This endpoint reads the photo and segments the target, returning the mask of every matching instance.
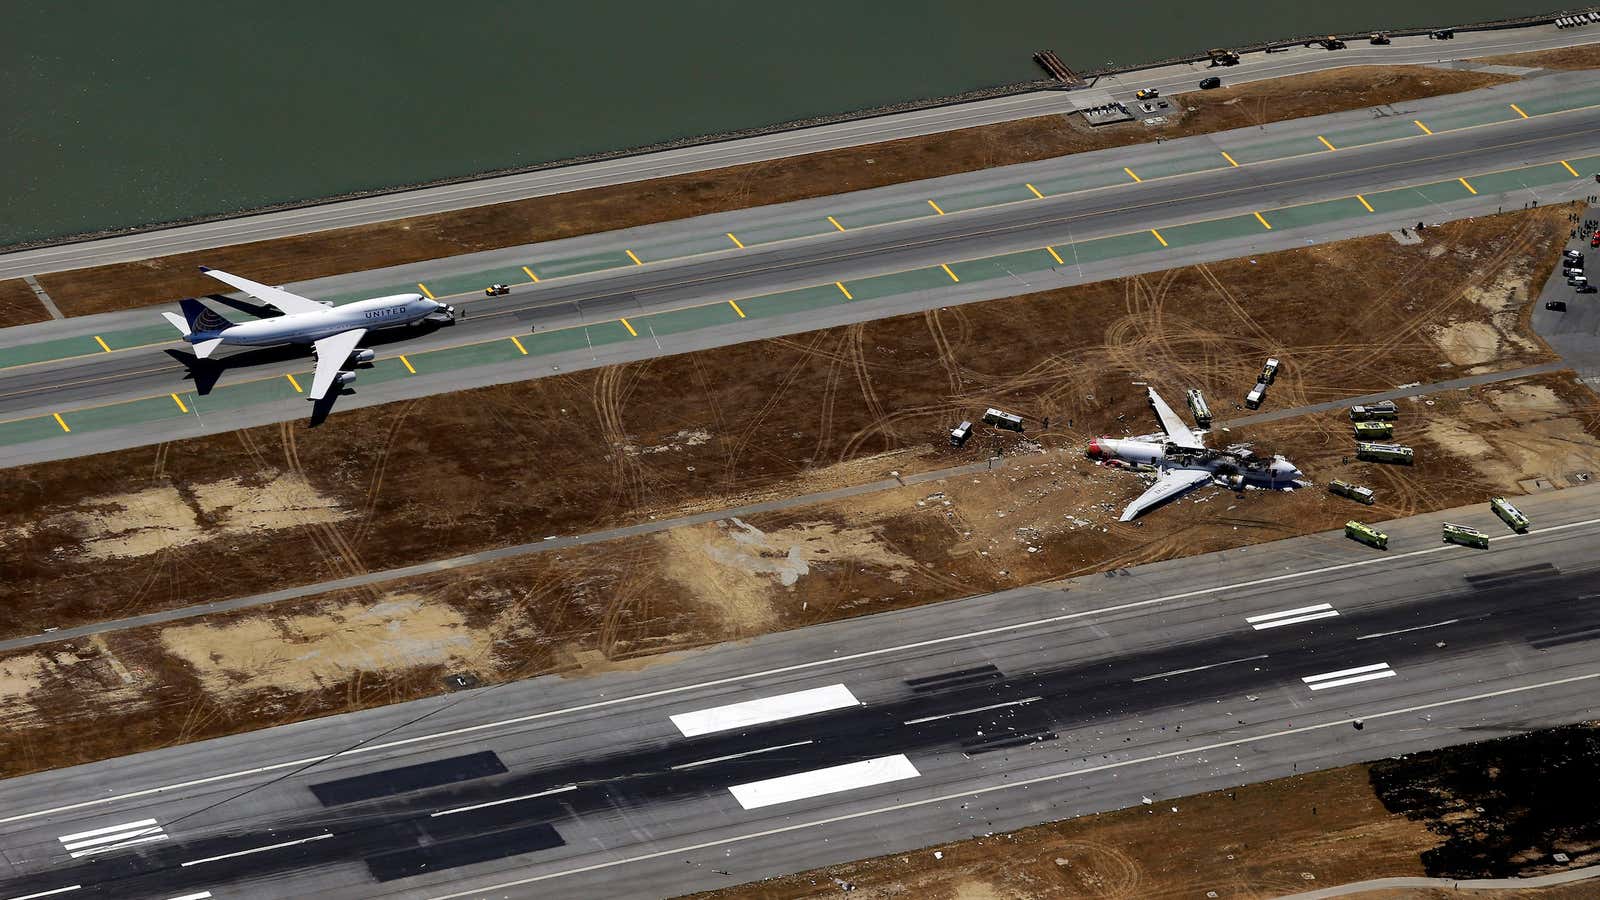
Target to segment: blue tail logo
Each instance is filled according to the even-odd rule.
[[[235,324],[194,298],[180,300],[181,310],[187,322],[191,334],[215,333],[231,327]]]

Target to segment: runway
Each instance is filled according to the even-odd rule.
[[[1072,110],[1075,102],[1066,91],[1039,91],[990,100],[956,104],[612,159],[259,214],[91,240],[0,255],[0,279],[91,266],[475,206],[722,167]],[[1600,41],[1600,32],[1585,28],[1562,30],[1546,25],[1496,31],[1462,32],[1450,43],[1419,37],[1398,37],[1387,47],[1355,42],[1346,50],[1332,53],[1318,48],[1293,47],[1282,53],[1246,53],[1238,66],[1213,71],[1200,64],[1162,66],[1100,79],[1096,86],[1126,100],[1140,87],[1155,86],[1169,93],[1193,89],[1202,77],[1219,73],[1231,84],[1357,65],[1434,63],[1479,55],[1513,53]]]
[[[1596,487],[1578,487],[1519,500],[1535,524],[1528,535],[1510,535],[1484,505],[1385,524],[1392,548],[1383,554],[1329,533],[783,633],[597,677],[541,678],[0,782],[0,845],[7,865],[0,896],[169,897],[209,890],[216,897],[663,897],[851,859],[1362,760],[1590,718],[1598,712],[1593,641],[1600,636],[1594,581],[1600,542]],[[1488,551],[1439,543],[1440,521],[1467,523],[1494,535]]]
[[[1600,162],[1590,135],[1600,120],[1600,77],[1575,73],[1421,102],[1377,117],[1366,111],[1046,161],[874,190],[328,279],[301,288],[311,295],[336,300],[418,289],[465,304],[467,318],[455,327],[380,347],[380,357],[338,409],[743,341],[1208,260],[1389,230],[1425,217],[1435,222],[1535,199],[1551,202],[1587,193]],[[308,360],[292,351],[256,352],[194,367],[173,356],[172,330],[142,310],[5,330],[0,336],[0,463],[9,464],[95,452],[309,415],[307,404],[293,402],[309,372]],[[469,300],[491,279],[517,282],[509,297]]]

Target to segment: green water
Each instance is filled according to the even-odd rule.
[[[242,4],[167,0],[156,2],[5,3],[0,38],[0,245],[395,186],[853,110],[1036,78],[1031,52],[1052,47],[1073,67],[1088,69],[1297,34],[1482,20],[1529,13],[1529,5],[1507,0],[1424,0],[1407,4],[1359,0],[1332,3],[1150,1],[1119,5],[1037,0],[992,4],[958,0],[772,3],[616,0],[581,3],[285,2]]]

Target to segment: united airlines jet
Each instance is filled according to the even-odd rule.
[[[267,346],[286,344],[311,344],[318,361],[308,399],[321,400],[331,388],[355,381],[356,372],[344,369],[347,362],[369,363],[375,355],[371,349],[356,350],[358,343],[368,331],[429,321],[454,322],[455,308],[413,293],[369,299],[336,307],[208,267],[201,267],[202,272],[282,311],[283,316],[236,324],[193,298],[180,301],[183,316],[163,312],[163,316],[183,334],[183,339],[193,345],[196,357],[205,359],[220,345]]]

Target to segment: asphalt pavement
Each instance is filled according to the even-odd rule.
[[[1157,813],[1182,795],[1367,759],[1593,718],[1600,710],[1593,640],[1600,636],[1600,610],[1592,586],[1600,553],[1599,487],[1576,487],[1519,500],[1535,524],[1528,535],[1511,535],[1483,505],[1384,524],[1392,547],[1384,553],[1327,533],[777,634],[594,677],[543,677],[0,782],[1,896],[166,897],[209,890],[216,897],[659,897],[1145,802]],[[1495,535],[1487,551],[1440,543],[1441,520],[1474,525]]]

